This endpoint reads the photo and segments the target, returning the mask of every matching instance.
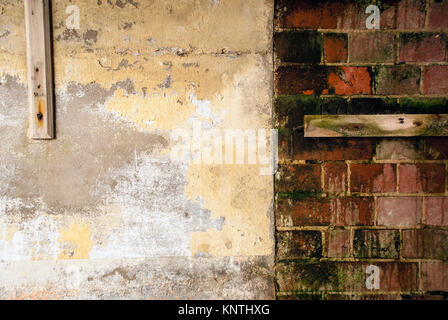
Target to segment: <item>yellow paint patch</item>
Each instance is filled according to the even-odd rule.
[[[224,225],[222,230],[210,229],[205,232],[196,232],[191,234],[191,254],[195,255],[199,253],[220,256],[242,256],[265,255],[270,254],[272,250],[272,244],[271,233],[269,228],[270,222],[269,212],[272,205],[272,176],[259,176],[259,166],[240,166],[236,165],[220,166],[197,166],[191,165],[187,178],[189,183],[186,189],[187,196],[192,200],[200,198],[204,200],[203,205],[206,209],[210,210],[213,218],[225,217]]]
[[[58,240],[62,245],[62,250],[58,257],[60,259],[89,259],[89,255],[91,250],[93,246],[91,239],[92,234],[90,224],[85,224],[81,222],[76,223],[72,223],[67,229],[60,230],[60,236]]]
[[[19,228],[16,226],[8,226],[6,230],[5,239],[7,242],[11,241],[15,234],[15,233],[19,231]]]
[[[194,107],[190,104],[182,103],[178,102],[179,98],[167,92],[162,92],[156,95],[152,95],[147,97],[143,97],[138,95],[126,95],[122,89],[116,91],[113,99],[109,100],[106,106],[106,110],[116,113],[134,123],[142,130],[152,130],[156,129],[163,130],[169,130],[175,127],[176,124],[185,119],[194,111]]]

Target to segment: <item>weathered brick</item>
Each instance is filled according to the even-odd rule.
[[[356,67],[348,66],[346,67],[340,67],[330,70],[328,78],[329,93],[333,92],[338,95],[370,94],[372,93],[371,82],[372,79],[371,74],[371,67]]]
[[[425,224],[429,225],[440,226],[448,226],[448,197],[428,197],[426,199],[425,222]]]
[[[376,159],[381,160],[418,160],[423,159],[423,141],[420,139],[385,139],[378,142],[376,149]]]
[[[316,29],[320,28],[325,29],[345,29],[366,30],[366,20],[368,16],[365,12],[369,2],[345,1],[317,0],[279,0],[277,4],[275,23],[277,27]],[[425,0],[393,0],[389,1],[382,1],[380,4],[381,16],[380,25],[381,29],[414,29],[423,28],[425,19]]]
[[[400,44],[399,62],[443,62],[446,58],[446,39],[444,35],[440,33],[425,33],[401,33],[399,38]]]
[[[391,32],[374,32],[372,33],[355,33],[350,36],[350,62],[361,63],[370,63],[393,62],[395,61],[395,34]]]
[[[365,197],[353,198],[348,197],[346,198],[343,197],[330,200],[331,220],[332,224],[338,226],[372,225],[374,217],[374,203],[373,198],[369,197]]]
[[[448,102],[446,98],[400,98],[400,109],[401,113],[410,114],[422,114],[445,113],[448,108]]]
[[[284,129],[282,128],[278,130],[278,158],[280,161],[289,160],[291,157],[292,150],[290,149],[292,148],[291,144],[290,133],[288,129]]]
[[[448,230],[432,229],[416,229],[414,230],[403,230],[403,239],[402,256],[406,258],[436,259],[444,260],[448,259],[448,242],[446,241],[448,238]]]
[[[369,275],[366,272],[366,268],[373,263],[337,262],[329,261],[317,262],[297,261],[286,261],[278,264],[276,272],[279,291],[306,291],[310,292],[329,291],[353,291],[357,292],[362,291],[371,291],[366,288],[366,280]],[[374,264],[380,268],[380,291],[412,291],[418,289],[418,281],[417,279],[418,267],[416,263],[395,262],[375,262]]]
[[[410,65],[396,65],[392,66],[381,66],[377,67],[376,72],[376,90],[377,94],[387,95],[394,94],[415,94],[419,93],[420,73],[420,69],[418,66]]]
[[[341,33],[328,33],[324,35],[324,58],[326,62],[331,63],[343,62],[347,62],[348,56],[348,38],[347,34]]]
[[[350,101],[350,114],[390,114],[401,113],[401,109],[396,98],[379,98],[371,96],[373,97],[352,98]]]
[[[444,137],[426,137],[425,140],[424,155],[426,159],[431,160],[444,160],[448,159],[448,143],[446,143],[446,138]]]
[[[342,258],[350,256],[351,236],[351,231],[347,229],[333,229],[326,233],[327,236],[326,240],[327,246],[327,253],[328,257],[333,258]]]
[[[440,65],[438,66],[426,66],[424,69],[424,80],[423,85],[425,94],[448,94],[448,66],[444,65]]]
[[[351,191],[354,192],[370,193],[385,192],[392,192],[396,191],[396,164],[351,164],[350,169],[351,173],[350,178]]]
[[[275,74],[276,94],[281,95],[306,94],[334,94],[343,95],[366,94],[371,94],[372,90],[371,85],[371,67],[354,67],[350,66],[342,67],[329,67],[317,65],[296,65],[294,66],[281,66],[277,68]]]
[[[321,101],[321,108],[322,114],[349,114],[351,113],[349,107],[348,99],[341,97],[328,97],[322,96],[323,98]]]
[[[276,127],[291,128],[295,128],[303,125],[304,121],[304,115],[317,114],[321,114],[322,103],[322,99],[312,95],[296,95],[294,96],[284,96],[276,97],[274,103],[275,119],[275,123]]]
[[[379,197],[377,201],[378,225],[383,226],[406,227],[410,227],[417,226],[421,222],[422,212],[422,197]]]
[[[279,0],[277,3],[276,10],[275,25],[279,27],[293,28],[316,29],[320,28],[327,29],[334,29],[340,27],[345,24],[344,17],[348,9],[349,3],[343,2],[305,0],[301,1],[289,0]]]
[[[276,226],[280,227],[301,226],[323,226],[331,224],[331,215],[330,202],[326,199],[319,199],[312,197],[308,198],[302,199],[278,199],[276,206]]]
[[[322,255],[322,233],[319,231],[302,230],[298,231],[293,231],[277,232],[277,259],[294,258],[320,258]]]
[[[430,0],[430,2],[428,14],[428,23],[430,28],[436,28],[434,29],[443,28],[448,28],[448,20],[446,16],[448,11],[448,1],[446,0]]]
[[[380,269],[380,291],[414,291],[418,289],[418,267],[416,263],[404,263],[400,262],[386,263],[376,263],[375,261],[374,265],[377,265]]]
[[[291,155],[292,159],[297,160],[368,160],[373,158],[375,141],[368,138],[335,138],[330,140],[323,138],[303,138],[303,131],[298,130],[294,132],[291,142]]]
[[[356,258],[373,258],[394,259],[398,259],[400,255],[400,234],[399,230],[369,230],[357,229],[354,234],[354,253]]]
[[[277,200],[276,209],[276,224],[278,227],[303,226],[324,226],[328,225],[343,226],[373,225],[374,219],[374,203],[373,198],[367,197],[354,198],[348,197],[344,197],[333,199],[309,197],[301,199],[285,199],[281,198]]]
[[[445,165],[436,163],[423,163],[421,164],[401,164],[399,168],[399,192],[408,193],[442,193],[445,189]]]
[[[303,165],[280,165],[278,171],[276,175],[276,188],[277,192],[292,192],[296,191],[317,192],[321,191],[321,168],[320,164],[307,164]]]
[[[304,66],[300,65],[298,66],[281,66],[277,68],[274,75],[276,92],[278,95],[309,94],[321,94],[324,90],[328,90],[328,69],[324,66],[315,65],[309,66]]]
[[[424,291],[448,291],[448,263],[436,262],[423,262],[421,267],[422,287],[421,289]]]
[[[284,62],[316,63],[320,63],[321,59],[322,38],[321,34],[315,31],[306,31],[296,32],[287,31],[283,32],[278,32],[274,34],[274,45],[276,58]]]
[[[324,191],[330,193],[345,192],[347,189],[347,165],[341,161],[336,163],[326,163],[323,168],[324,172]]]
[[[399,0],[395,8],[396,12],[396,29],[419,29],[423,28],[425,23],[426,7],[426,0]],[[382,18],[384,14],[382,13]]]

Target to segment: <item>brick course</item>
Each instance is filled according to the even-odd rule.
[[[380,30],[366,30],[366,4],[360,1],[294,0],[277,0],[274,22],[275,34],[275,125],[279,130],[280,172],[275,181],[276,197],[277,258],[276,277],[279,299],[443,299],[448,291],[448,246],[448,199],[445,162],[448,158],[448,139],[444,137],[380,138],[303,138],[303,116],[309,114],[431,114],[446,113],[448,88],[448,56],[447,52],[448,0],[386,0],[379,3],[381,13]],[[379,294],[366,287],[367,267],[374,265],[380,269]]]

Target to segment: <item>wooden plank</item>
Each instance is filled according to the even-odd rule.
[[[24,0],[25,8],[26,33],[27,43],[28,77],[28,82],[30,137],[33,139],[54,139],[54,108],[53,85],[52,59],[51,44],[51,16],[49,0]]]
[[[305,115],[305,137],[401,137],[424,136],[448,136],[448,114],[405,114],[400,115]]]

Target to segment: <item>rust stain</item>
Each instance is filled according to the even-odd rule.
[[[44,101],[40,100],[42,99],[37,99],[37,115],[36,113],[37,125],[41,128],[43,128],[44,124],[43,120],[44,118],[45,112],[46,110]],[[40,115],[42,116],[39,116]]]

